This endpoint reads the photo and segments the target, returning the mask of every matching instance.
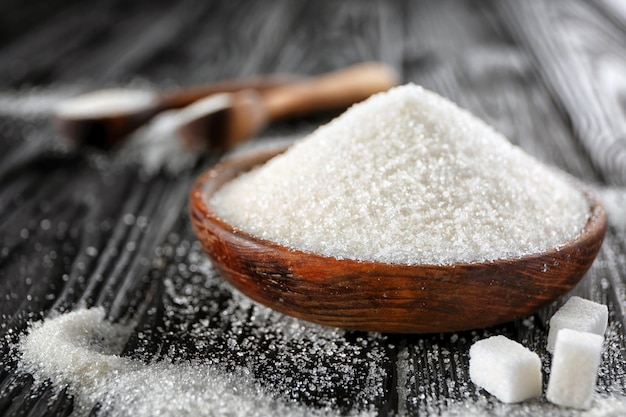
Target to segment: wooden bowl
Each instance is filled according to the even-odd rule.
[[[213,193],[229,180],[259,164],[263,163],[280,152],[264,152],[229,160],[217,165],[200,176],[192,189],[190,197],[190,214],[195,232],[213,264],[232,285],[251,298],[280,312],[319,324],[357,330],[402,333],[452,332],[490,326],[531,314],[568,292],[586,273],[600,249],[606,229],[606,213],[593,193],[580,186],[591,207],[590,217],[580,236],[557,249],[513,259],[482,263],[460,263],[452,265],[406,265],[336,259],[289,249],[275,243],[259,239],[234,228],[222,220],[207,203]]]

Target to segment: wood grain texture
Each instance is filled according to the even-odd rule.
[[[606,20],[598,10],[584,2],[555,1],[539,4],[535,7],[527,7],[528,3],[508,2],[503,6],[504,16],[508,17],[513,34],[532,51],[540,72],[560,105],[565,109],[577,139],[587,152],[606,183],[624,186],[626,179],[626,167],[624,158],[626,127],[623,97],[626,91],[626,82],[622,74],[626,69],[622,58],[626,53],[626,44],[622,30]]]

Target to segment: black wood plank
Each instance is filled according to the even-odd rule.
[[[626,86],[622,75],[626,69],[623,58],[626,54],[626,34],[622,29],[606,19],[595,7],[581,1],[532,2],[507,2],[503,8],[503,16],[508,19],[513,34],[530,50],[537,62],[537,69],[552,91],[555,101],[562,106],[578,140],[592,160],[594,166],[607,184],[623,186],[626,180],[626,166],[624,162],[626,124],[625,113],[622,99]]]

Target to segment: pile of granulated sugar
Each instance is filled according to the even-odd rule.
[[[446,99],[415,85],[405,85],[374,96],[355,106],[263,166],[233,180],[216,193],[210,201],[216,212],[232,225],[251,234],[291,248],[337,258],[408,264],[449,264],[459,262],[475,262],[518,257],[556,247],[576,237],[586,224],[589,210],[585,198],[562,175],[538,162],[485,123]]]

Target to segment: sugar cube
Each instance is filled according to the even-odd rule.
[[[538,355],[516,342],[500,335],[481,340],[473,344],[470,349],[470,379],[477,385],[495,396],[503,402],[508,403],[519,402],[542,394],[542,385],[541,362]]]
[[[567,328],[584,332],[588,332],[603,336],[607,326],[608,320],[608,309],[606,305],[600,304],[577,296],[573,296],[554,314],[550,320],[548,339],[547,346],[548,351],[553,352],[556,338],[559,330]]]
[[[597,373],[602,351],[603,337],[596,334],[569,329],[563,329],[558,332],[556,339],[550,376],[546,396],[549,401],[558,405],[581,409],[589,409],[596,384]]]

